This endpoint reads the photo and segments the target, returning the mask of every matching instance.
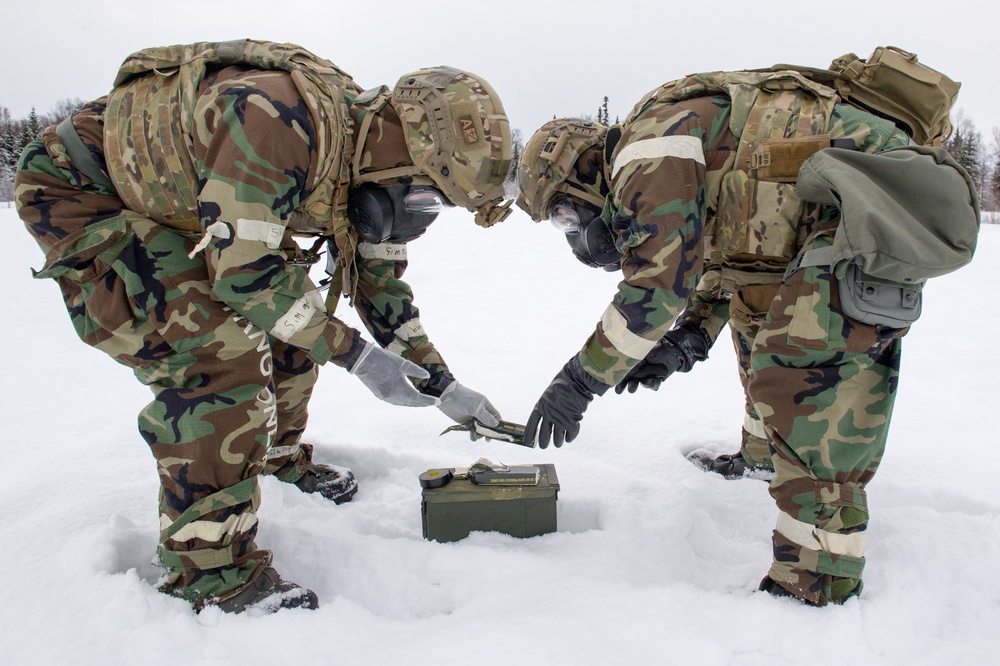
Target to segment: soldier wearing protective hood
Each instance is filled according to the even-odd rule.
[[[705,359],[728,321],[745,395],[745,408],[740,449],[737,453],[715,456],[702,449],[691,452],[688,457],[697,464],[728,479],[751,477],[765,480],[774,474],[761,422],[745,389],[750,367],[750,348],[774,291],[774,286],[743,288],[737,296],[722,294],[720,267],[706,262],[702,277],[683,310],[657,346],[657,365],[641,364],[615,386],[616,393],[635,392],[640,386],[655,390],[674,372],[689,372],[695,363]],[[620,134],[620,129],[583,119],[563,118],[549,121],[533,135],[526,146],[520,172],[520,182],[524,190],[519,202],[535,220],[544,219],[544,208],[548,205],[551,223],[565,231],[567,219],[572,222],[565,237],[574,255],[585,265],[611,271],[621,270],[621,256],[611,232],[602,222],[580,225],[584,233],[573,233],[580,210],[598,220],[608,194],[604,153],[612,147],[606,142],[609,131],[614,142]],[[557,160],[549,156],[560,140],[564,142]]]
[[[255,548],[260,474],[268,474],[339,503],[352,498],[357,484],[349,469],[313,462],[311,446],[300,442],[319,365],[330,362],[349,371],[382,400],[404,406],[436,405],[452,420],[496,423],[499,414],[485,396],[458,383],[422,328],[409,286],[403,280],[407,243],[421,235],[444,206],[463,206],[486,228],[504,219],[503,186],[512,154],[509,124],[498,96],[480,76],[448,67],[424,68],[401,77],[395,86],[364,90],[336,66],[295,45],[244,40],[147,49],[127,58],[109,95],[91,103],[24,150],[15,182],[18,213],[47,257],[36,277],[56,279],[80,339],[131,368],[155,396],[139,417],[139,430],[156,457],[161,484],[159,561],[166,573],[163,590],[201,607],[212,604],[232,613],[250,608],[318,607],[316,594],[282,579],[271,566],[271,552]],[[358,312],[376,345],[332,314],[343,295]],[[330,291],[325,299],[308,274],[325,245]]]
[[[896,391],[901,341],[919,311],[919,285],[928,275],[941,274],[970,260],[978,227],[978,200],[968,175],[943,151],[914,146],[910,136],[889,120],[842,102],[836,90],[779,67],[764,71],[697,74],[660,86],[639,102],[620,127],[567,118],[550,121],[525,146],[518,169],[519,206],[536,221],[552,220],[583,263],[623,272],[618,292],[578,354],[574,354],[540,396],[526,424],[525,440],[558,447],[576,438],[588,403],[611,388],[657,387],[674,372],[685,372],[702,359],[728,319],[734,326],[748,402],[748,418],[757,417],[768,448],[757,447],[751,455],[761,467],[773,465],[775,476],[769,487],[780,513],[773,535],[774,561],[760,589],[816,605],[839,603],[860,592],[868,514],[865,491],[881,460]],[[846,251],[841,226],[858,218],[883,225],[880,244],[896,239],[915,255],[936,255],[924,274],[883,280],[864,274],[882,258],[872,233],[867,256]],[[729,477],[749,465],[741,454],[704,462]],[[948,232],[948,241],[936,246],[933,233],[920,234],[925,215]],[[920,134],[916,143],[932,144],[941,134]],[[950,128],[946,118],[932,129]]]

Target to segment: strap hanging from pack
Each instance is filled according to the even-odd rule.
[[[62,142],[74,167],[95,184],[115,193],[115,187],[108,175],[104,171],[87,148],[72,122],[72,115],[59,123],[56,128],[56,134]]]

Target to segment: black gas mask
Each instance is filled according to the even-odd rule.
[[[347,215],[355,231],[362,240],[373,244],[386,243],[407,243],[422,235],[444,207],[451,205],[441,192],[429,186],[413,186],[409,185],[387,186],[366,183],[350,191],[348,199]]]
[[[600,217],[600,211],[593,205],[568,198],[556,201],[551,208],[549,218],[552,223],[565,234],[568,243],[577,259],[589,266],[612,272],[620,269],[622,256],[615,245],[612,232]]]

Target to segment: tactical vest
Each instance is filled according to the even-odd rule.
[[[737,273],[746,270],[769,273],[779,280],[784,267],[795,256],[798,230],[805,208],[797,194],[795,182],[800,166],[809,156],[831,145],[828,130],[833,109],[839,99],[834,89],[809,80],[795,71],[770,72],[717,72],[696,74],[668,83],[653,91],[637,104],[625,121],[625,127],[642,120],[643,115],[656,105],[667,105],[691,98],[723,94],[731,100],[730,128],[739,143],[731,169],[721,174],[710,174],[706,186],[709,208],[717,211],[706,220],[705,235],[710,259]]]
[[[197,91],[209,68],[241,64],[257,69],[288,71],[308,108],[316,130],[318,161],[309,197],[299,205],[288,228],[334,236],[342,257],[353,257],[354,251],[345,214],[353,146],[349,104],[361,89],[350,76],[329,62],[296,45],[250,40],[210,42],[147,49],[128,56],[117,74],[105,114],[105,159],[116,189],[128,208],[180,231],[201,232],[196,202],[198,178],[195,170],[192,137]]]

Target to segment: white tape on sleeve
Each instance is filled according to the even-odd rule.
[[[382,243],[378,244],[363,242],[358,245],[358,251],[362,258],[367,259],[376,259],[396,261],[407,261],[407,244]]]
[[[198,243],[187,257],[193,259],[196,255],[207,247],[213,237],[225,239],[230,238],[230,229],[224,222],[217,221],[207,227],[204,234]]]
[[[292,336],[306,326],[317,311],[323,311],[325,307],[323,299],[318,290],[313,290],[296,300],[283,317],[276,322],[270,333],[275,337],[284,342],[288,342]]]
[[[270,448],[265,455],[265,460],[271,460],[291,455],[301,448],[299,444],[294,445],[278,446]]]
[[[236,231],[237,237],[243,240],[258,241],[264,242],[269,249],[278,249],[281,244],[285,229],[284,225],[258,220],[254,220],[241,218],[236,221]]]
[[[397,328],[394,332],[395,336],[400,339],[406,341],[410,340],[412,338],[426,335],[426,334],[419,319],[415,318],[406,322]]]

